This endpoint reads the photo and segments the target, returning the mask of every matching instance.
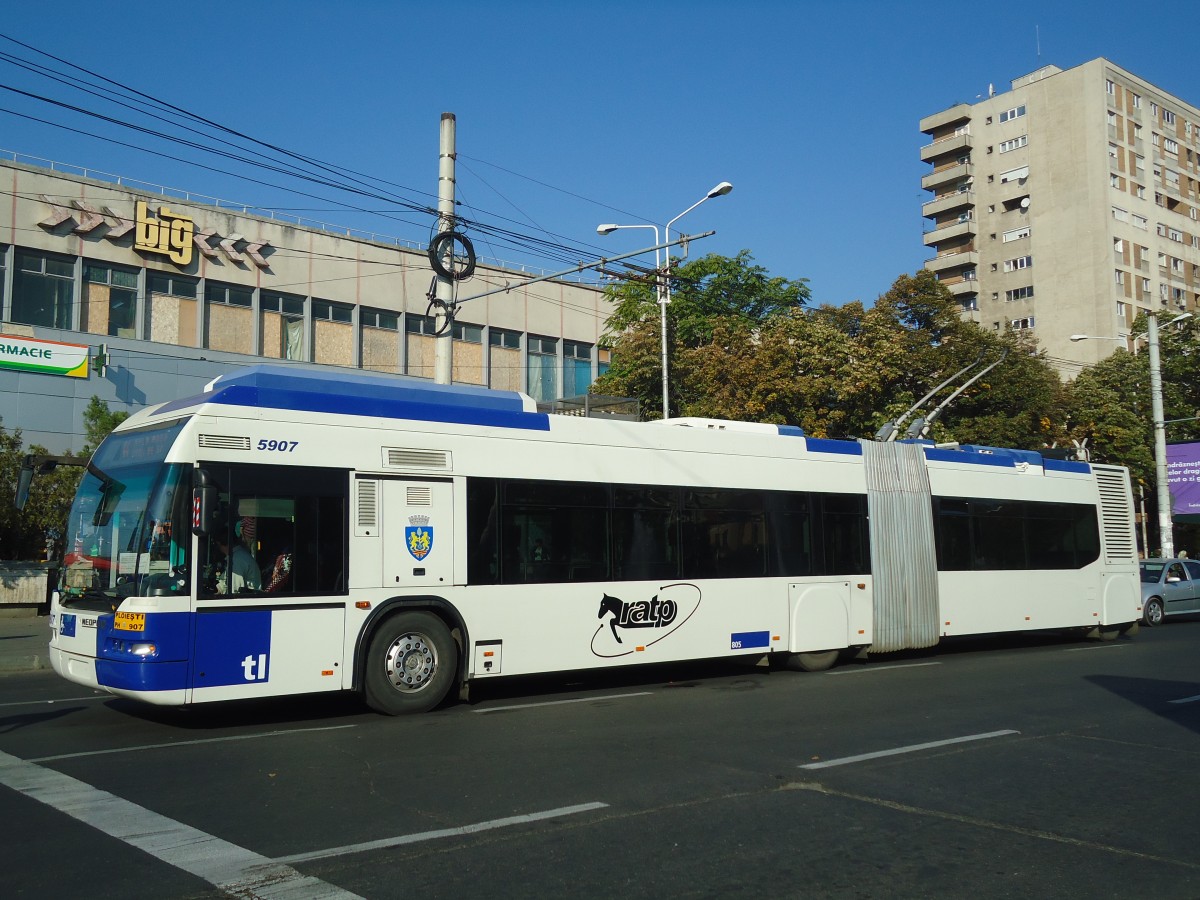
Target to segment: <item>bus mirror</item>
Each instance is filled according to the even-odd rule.
[[[31,456],[26,456],[19,471],[18,480],[14,501],[15,508],[22,511],[27,503],[34,472]]]
[[[192,533],[203,538],[209,534],[209,525],[213,520],[219,496],[217,487],[204,469],[197,469],[193,489]]]

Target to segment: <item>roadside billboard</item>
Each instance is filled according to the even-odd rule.
[[[1169,488],[1172,500],[1172,511],[1174,516],[1200,516],[1200,442],[1167,444],[1167,463]]]

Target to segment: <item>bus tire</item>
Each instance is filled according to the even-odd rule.
[[[787,654],[784,664],[788,670],[809,672],[824,671],[830,669],[837,661],[841,651],[835,650],[799,652]]]
[[[369,707],[387,716],[430,711],[444,700],[453,683],[457,666],[458,649],[444,621],[430,612],[412,611],[393,615],[380,624],[372,638],[367,654],[364,682],[364,697]]]

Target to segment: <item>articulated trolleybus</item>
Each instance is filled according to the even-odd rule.
[[[1107,640],[1134,626],[1140,614],[1131,494],[1126,470],[998,449],[815,439],[792,427],[693,419],[640,423],[541,414],[524,394],[381,377],[261,366],[218,378],[201,395],[143,410],[123,423],[95,451],[73,504],[52,620],[51,664],[66,679],[163,706],[325,691],[360,691],[373,709],[392,714],[428,710],[477,679],[728,656],[768,657],[792,669],[821,670],[845,654],[930,647],[946,636],[1061,628]]]

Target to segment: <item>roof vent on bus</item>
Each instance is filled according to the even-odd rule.
[[[201,434],[198,439],[200,448],[232,450],[251,450],[251,441],[249,437],[224,435],[211,435]]]
[[[399,448],[385,448],[383,450],[383,466],[391,468],[449,471],[451,468],[451,454],[446,451]]]

